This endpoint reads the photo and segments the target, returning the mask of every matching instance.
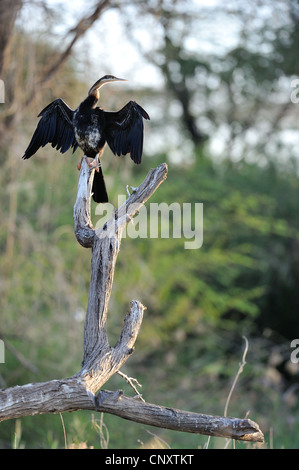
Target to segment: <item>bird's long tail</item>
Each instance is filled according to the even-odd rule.
[[[93,200],[98,203],[103,203],[108,202],[108,196],[106,188],[103,174],[101,166],[95,171],[94,177],[93,184],[92,192],[93,190]]]

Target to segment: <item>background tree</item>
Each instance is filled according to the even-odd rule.
[[[0,18],[1,16],[0,25],[0,71],[0,76],[2,76],[5,63],[5,57],[11,36],[12,36],[14,24],[16,19],[17,14],[23,4],[22,0],[18,0],[12,4],[7,0],[1,0],[0,5]]]

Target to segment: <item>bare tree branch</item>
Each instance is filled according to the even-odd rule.
[[[100,391],[97,397],[97,403],[101,402],[97,407],[98,411],[114,414],[123,418],[144,424],[166,429],[170,429],[183,432],[215,436],[247,441],[263,442],[263,434],[257,424],[249,419],[241,419],[229,417],[221,417],[184,411],[143,402],[137,399],[127,397],[121,395],[116,399],[115,392]],[[100,401],[101,393],[105,396]]]
[[[115,264],[120,245],[122,233],[126,225],[165,179],[167,175],[167,165],[163,164],[150,171],[144,181],[140,184],[103,227],[94,230],[90,216],[90,199],[94,170],[90,171],[85,156],[82,163],[78,186],[78,193],[74,209],[74,223],[77,240],[82,246],[92,248],[91,275],[88,304],[84,332],[84,352],[81,370],[69,378],[14,387],[0,390],[0,421],[36,414],[72,411],[83,409],[110,413],[126,419],[152,426],[186,432],[197,433],[250,441],[263,441],[263,435],[257,424],[250,420],[206,415],[184,411],[152,404],[136,399],[124,396],[121,390],[112,392],[101,389],[110,377],[119,370],[132,353],[141,325],[145,307],[137,300],[131,300],[129,311],[125,318],[121,333],[115,346],[111,348],[107,335],[107,323],[108,307],[113,280]]]
[[[28,415],[84,410],[88,410],[109,413],[122,418],[147,425],[184,432],[228,438],[246,441],[263,442],[263,434],[257,424],[249,419],[240,419],[228,417],[219,417],[197,413],[193,413],[143,402],[123,395],[121,391],[114,392],[102,390],[95,396],[87,391],[80,381],[73,378],[33,384],[28,384],[22,387],[14,387],[4,390],[0,390],[0,421],[7,419],[18,418]]]
[[[67,59],[71,54],[74,46],[78,41],[88,30],[100,17],[103,12],[111,5],[111,0],[101,0],[97,2],[93,11],[91,14],[80,19],[76,26],[70,29],[66,35],[66,37],[73,36],[69,43],[66,47],[59,55],[49,66],[48,68],[43,71],[40,79],[37,83],[35,87],[33,87],[30,95],[26,101],[24,106],[25,108],[30,105],[35,96],[37,90],[41,88],[51,80],[54,79],[53,78]]]

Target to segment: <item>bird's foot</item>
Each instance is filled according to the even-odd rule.
[[[91,159],[87,157],[87,162],[90,170],[91,172],[94,168],[97,172],[98,170],[98,168],[102,165],[97,157],[95,159]],[[81,158],[81,159],[77,164],[77,168],[79,172],[81,170],[83,158]]]
[[[100,160],[99,159],[97,155],[92,161],[89,161],[91,159],[88,159],[88,164],[90,170],[91,172],[94,168],[97,171],[99,171],[99,169],[101,166]]]

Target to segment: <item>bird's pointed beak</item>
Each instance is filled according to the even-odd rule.
[[[126,79],[121,78],[113,77],[115,78],[107,79],[103,80],[102,83],[103,84],[114,82],[121,81],[129,81]]]

